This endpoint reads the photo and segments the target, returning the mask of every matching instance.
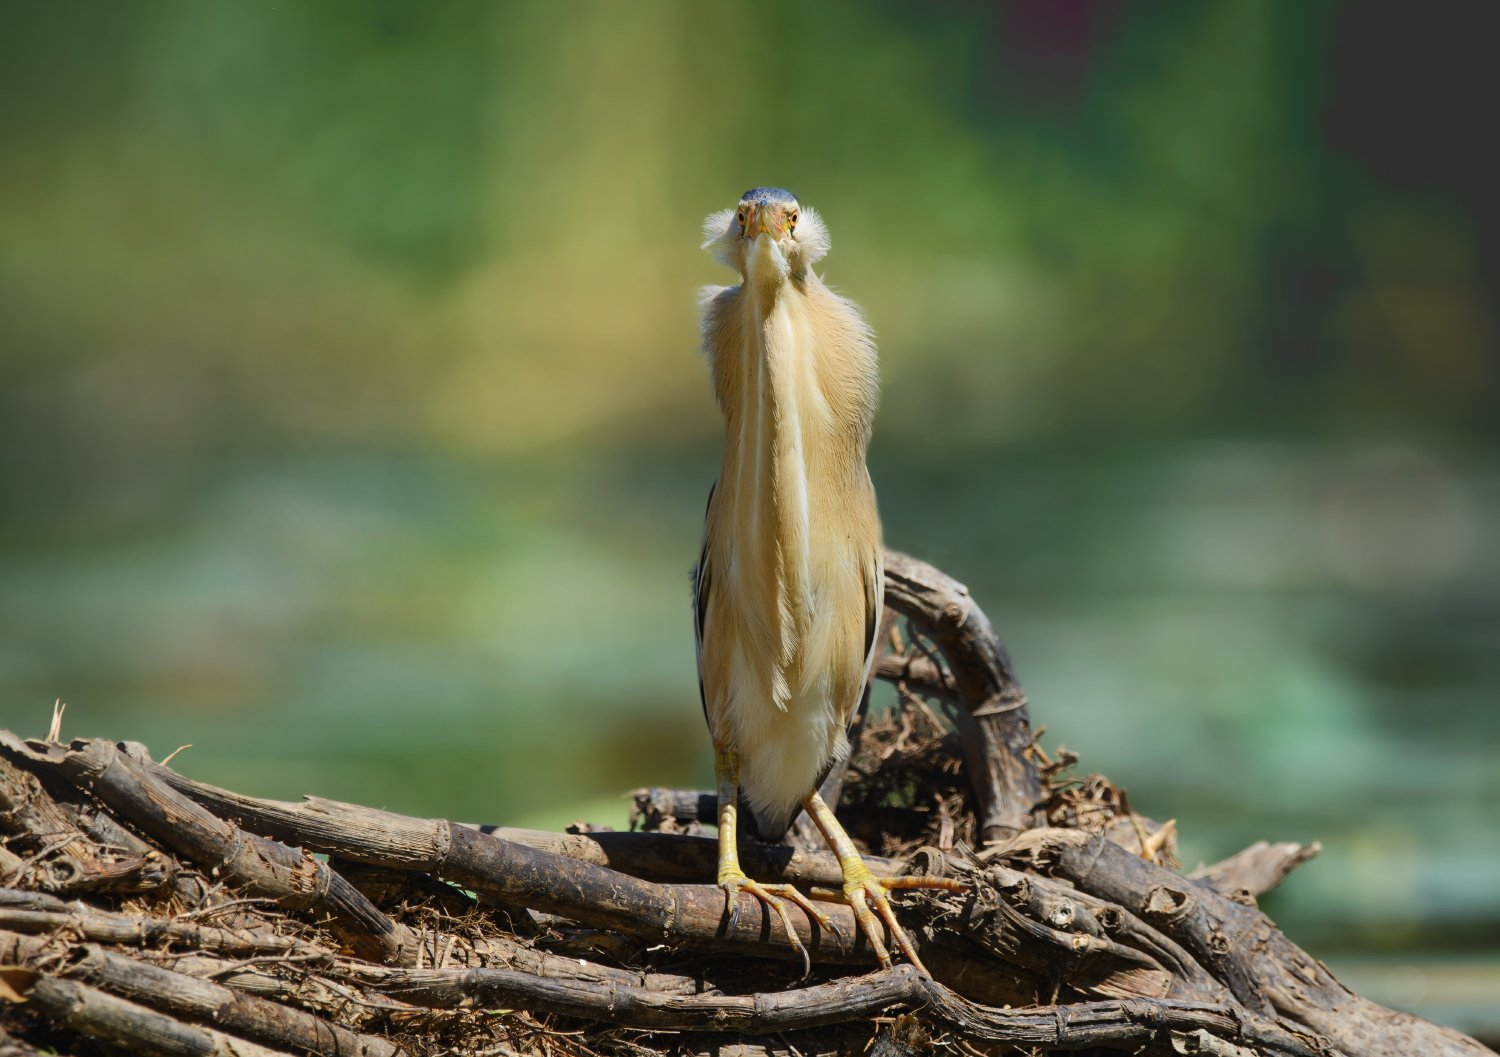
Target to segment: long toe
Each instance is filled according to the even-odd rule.
[[[787,906],[788,902],[795,904],[822,927],[839,939],[842,946],[842,936],[830,918],[797,889],[790,885],[764,885],[741,874],[720,879],[719,884],[726,894],[727,928],[733,928],[738,912],[738,894],[742,892],[751,896],[776,913],[788,942],[802,959],[804,979],[811,971],[810,953],[800,937]]]
[[[860,861],[858,869],[846,870],[844,897],[854,909],[861,927],[883,967],[891,967],[892,961],[881,932],[888,931],[895,946],[923,975],[932,976],[918,955],[910,936],[897,920],[888,895],[889,891],[899,889],[933,889],[962,892],[967,887],[963,882],[951,879],[931,877],[880,878],[875,876]]]
[[[803,802],[803,806],[823,834],[839,861],[843,878],[842,896],[854,911],[862,932],[866,935],[882,966],[889,967],[892,963],[882,932],[888,929],[894,943],[901,952],[924,975],[931,976],[918,956],[910,937],[897,921],[888,897],[889,890],[900,888],[924,888],[960,891],[968,887],[961,882],[944,878],[924,877],[878,878],[872,872],[826,802],[815,790]]]

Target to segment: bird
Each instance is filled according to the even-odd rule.
[[[779,915],[807,970],[810,958],[793,928],[787,903],[794,904],[838,936],[828,916],[795,887],[754,882],[740,868],[737,845],[739,793],[742,789],[762,839],[779,840],[800,808],[805,809],[840,861],[843,894],[883,968],[894,964],[880,928],[883,921],[901,954],[925,975],[927,970],[892,911],[887,892],[897,888],[963,889],[961,882],[936,878],[881,878],[873,874],[817,789],[821,780],[849,748],[846,730],[856,713],[874,662],[884,592],[882,531],[866,457],[880,390],[875,339],[858,306],[828,288],[812,268],[831,248],[822,216],[781,187],[758,187],[744,193],[735,208],[714,212],[705,219],[703,248],[740,275],[738,285],[704,287],[700,294],[700,338],[725,429],[722,469],[709,494],[700,556],[693,575],[695,636],[700,695],[715,754],[719,853],[717,878],[731,915],[739,892],[749,893]]]

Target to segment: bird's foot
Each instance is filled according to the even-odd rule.
[[[803,979],[811,973],[811,957],[796,929],[786,904],[791,902],[800,908],[823,928],[837,938],[839,945],[843,947],[843,935],[829,916],[817,907],[813,901],[790,884],[763,884],[736,870],[721,870],[717,884],[725,892],[726,929],[733,929],[739,909],[737,895],[742,892],[752,896],[777,913],[790,943],[803,960]]]
[[[918,955],[909,935],[896,919],[888,897],[889,891],[907,889],[932,889],[950,891],[965,891],[968,886],[960,880],[928,876],[878,877],[856,856],[849,860],[841,860],[844,877],[842,897],[853,909],[860,926],[876,954],[882,968],[891,968],[893,961],[881,933],[887,930],[903,956],[924,975],[931,976]]]

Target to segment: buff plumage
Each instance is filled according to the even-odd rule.
[[[709,504],[698,584],[700,678],[706,715],[716,744],[734,747],[741,760],[740,780],[763,835],[779,835],[826,768],[847,746],[844,733],[864,688],[881,601],[881,531],[865,459],[877,399],[878,371],[872,336],[854,304],[830,292],[810,267],[827,249],[827,233],[815,212],[800,211],[796,242],[783,248],[768,239],[742,240],[733,213],[716,214],[707,224],[718,231],[710,243],[722,260],[738,267],[744,280],[739,286],[707,289],[702,299],[704,347],[726,429],[723,469]]]

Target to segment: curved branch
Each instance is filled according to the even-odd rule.
[[[1043,796],[1036,765],[1029,751],[1033,740],[1027,697],[1015,678],[1010,658],[983,613],[962,584],[927,563],[889,549],[885,552],[885,602],[933,638],[947,662],[962,709],[956,713],[968,774],[975,791],[980,834],[985,843],[998,842],[1043,821],[1038,808]]]

